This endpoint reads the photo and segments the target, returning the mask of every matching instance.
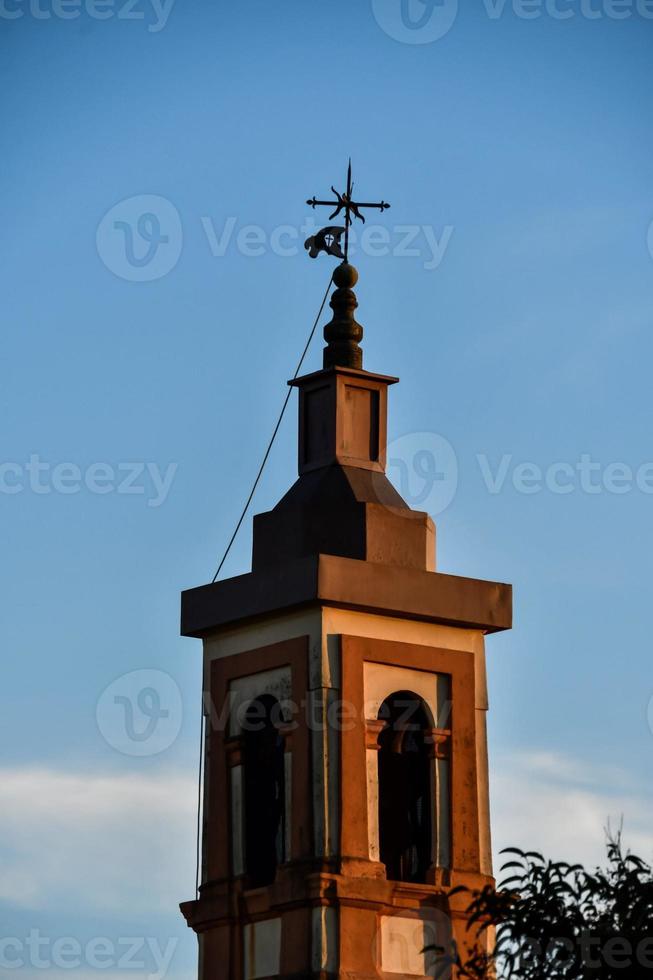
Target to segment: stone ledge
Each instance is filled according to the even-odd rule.
[[[277,613],[285,613],[296,607],[308,605],[327,605],[478,630],[489,633],[510,629],[512,624],[512,587],[506,584],[321,554],[288,562],[182,592],[181,633],[186,636],[202,637],[221,627]]]

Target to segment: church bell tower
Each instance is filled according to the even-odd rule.
[[[272,511],[254,517],[252,571],[182,593],[182,633],[203,642],[205,730],[201,880],[198,897],[180,907],[199,940],[199,980],[392,980],[434,977],[435,955],[424,947],[468,944],[464,897],[447,895],[457,885],[479,888],[492,881],[486,729],[485,635],[511,627],[511,588],[507,585],[449,575],[436,570],[434,524],[428,514],[411,510],[385,476],[387,399],[396,378],[363,370],[360,343],[363,331],[355,319],[357,271],[345,260],[334,270],[333,317],[326,327],[323,369],[289,382],[298,390],[298,479]],[[348,226],[355,209],[350,182],[342,200]],[[338,238],[323,250],[339,254]]]

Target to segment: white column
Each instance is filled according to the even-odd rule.
[[[367,809],[369,858],[373,861],[380,861],[379,818],[379,777],[378,773],[379,759],[379,753],[377,748],[368,748],[366,752],[367,774]]]
[[[338,927],[337,910],[332,907],[317,907],[312,910],[312,970],[316,972],[325,972],[332,973],[336,971],[337,967],[338,950],[337,933]]]

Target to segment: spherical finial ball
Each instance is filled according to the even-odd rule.
[[[336,267],[333,276],[333,281],[338,288],[351,288],[358,282],[358,272],[353,266],[345,261]]]

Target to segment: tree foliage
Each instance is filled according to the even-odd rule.
[[[463,958],[455,947],[449,954],[439,949],[437,977],[449,976],[454,964],[459,976],[473,980],[496,978],[515,980],[636,980],[653,977],[653,870],[641,858],[623,851],[620,835],[608,839],[606,868],[589,872],[580,865],[548,861],[540,854],[512,848],[505,852],[510,858],[501,870],[507,874],[496,889],[488,886],[470,895],[468,927],[473,936],[472,953]],[[496,937],[488,953],[487,936]]]

